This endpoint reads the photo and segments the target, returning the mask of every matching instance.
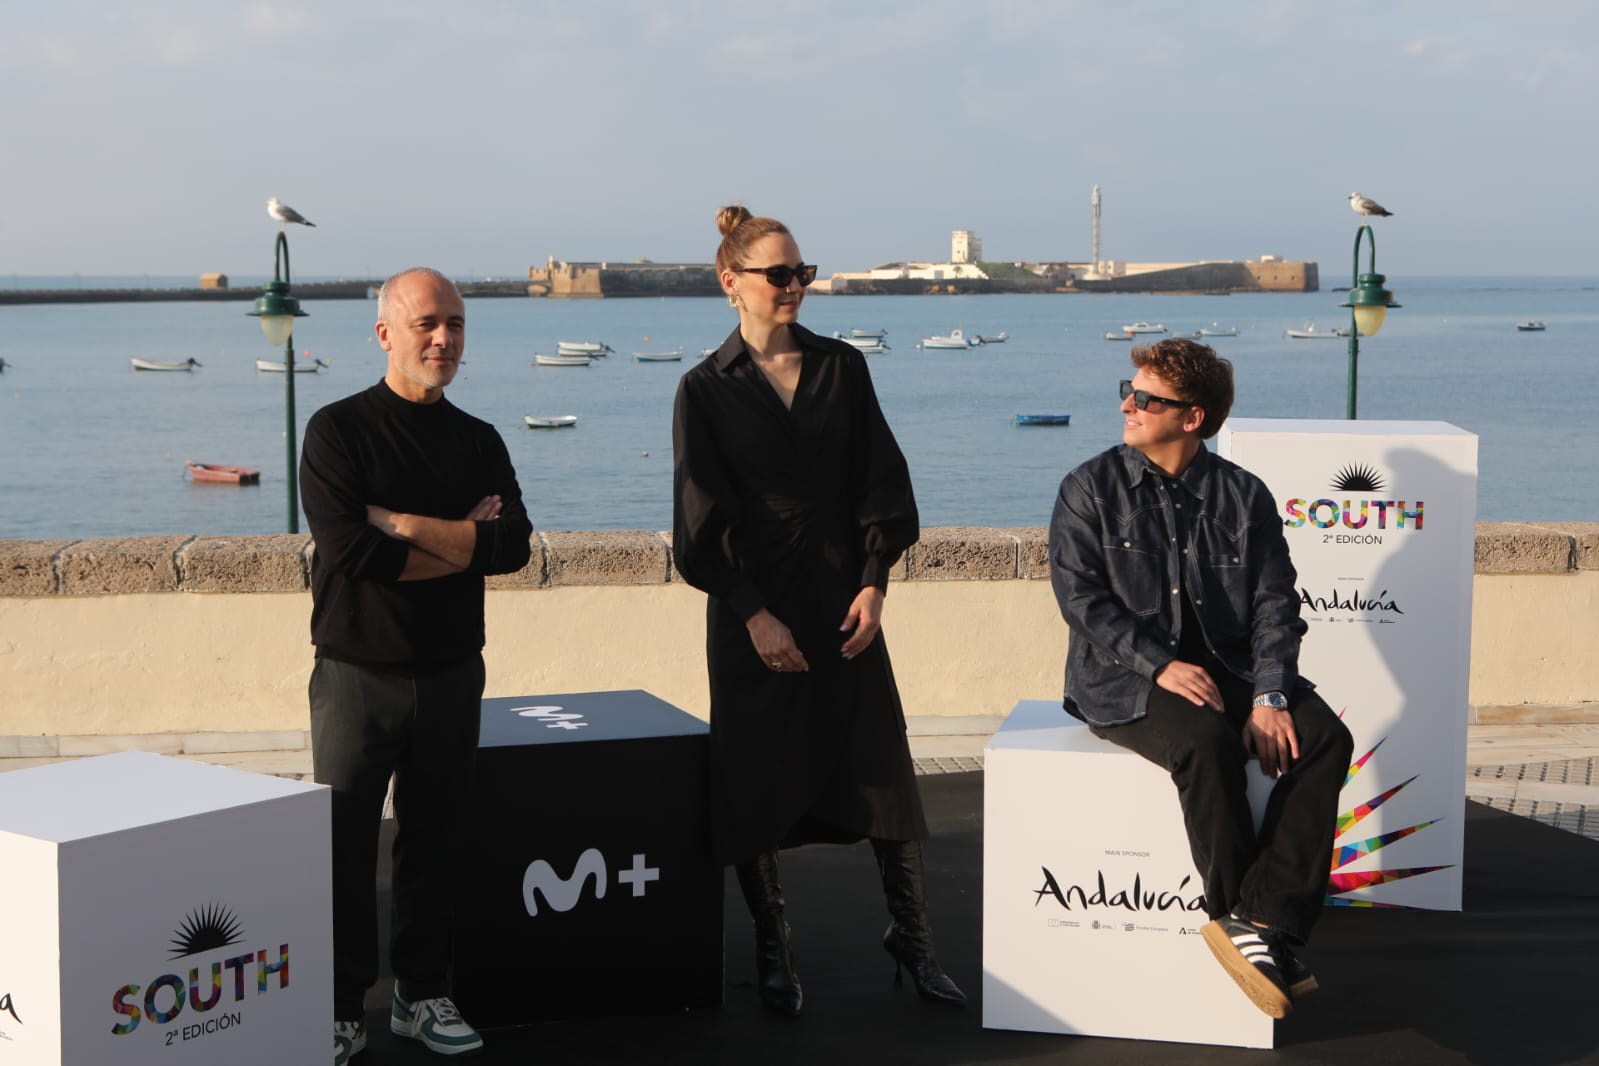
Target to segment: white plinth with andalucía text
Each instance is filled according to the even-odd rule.
[[[1022,700],[985,748],[983,894],[983,1026],[988,1028],[1267,1048],[1273,1044],[1273,1021],[1254,1007],[1214,958],[1199,932],[1207,921],[1202,882],[1193,865],[1175,788],[1164,769],[1102,739],[1064,712],[1058,701]],[[1250,761],[1250,798],[1258,819],[1273,784]]]

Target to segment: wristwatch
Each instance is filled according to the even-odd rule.
[[[1253,700],[1252,707],[1257,708],[1265,707],[1277,710],[1288,710],[1288,701],[1285,695],[1279,691],[1271,691],[1256,695]]]

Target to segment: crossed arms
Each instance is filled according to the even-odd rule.
[[[368,524],[385,534],[407,544],[409,548],[404,568],[398,577],[400,581],[427,580],[463,572],[469,567],[476,547],[477,521],[495,521],[500,517],[502,502],[498,494],[483,497],[462,519],[452,520],[404,513],[369,504],[366,508]]]

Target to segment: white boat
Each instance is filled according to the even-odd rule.
[[[1140,321],[1122,326],[1123,332],[1130,336],[1145,334],[1163,334],[1169,332],[1163,324],[1152,324]]]
[[[852,345],[863,354],[881,354],[891,350],[889,346],[880,342],[857,342],[851,341]]]
[[[577,422],[577,415],[543,416],[526,415],[524,419],[525,423],[529,428],[544,429],[562,428],[575,426]]]
[[[1338,328],[1330,330],[1317,328],[1313,322],[1307,322],[1303,329],[1288,329],[1284,331],[1286,336],[1293,339],[1325,339],[1346,338],[1350,335],[1348,329]]]
[[[293,373],[314,373],[328,365],[317,358],[316,360],[302,361],[295,364]],[[282,373],[285,369],[283,362],[263,359],[257,359],[256,366],[259,372]]]
[[[1237,327],[1220,327],[1219,324],[1213,323],[1211,327],[1202,327],[1197,331],[1197,335],[1201,337],[1230,337],[1239,335],[1239,331]]]
[[[715,347],[711,348],[706,348],[701,351],[699,357],[701,359],[714,356],[719,352],[719,347]]]
[[[1008,333],[1002,330],[998,334],[992,335],[976,335],[972,341],[976,344],[988,344],[1003,343],[1008,340]]]
[[[609,354],[614,350],[602,342],[583,342],[557,341],[557,352],[562,355],[579,355],[593,357],[602,357]]]
[[[847,336],[835,332],[833,337],[864,352],[873,353],[885,351],[889,348],[880,336],[867,337]]]
[[[1519,321],[1516,325],[1518,331],[1528,332],[1545,331],[1547,327],[1547,322],[1536,320]]]
[[[657,353],[647,352],[634,352],[633,356],[637,362],[672,362],[681,361],[684,356],[684,350],[680,347],[674,351]]]
[[[1124,332],[1108,331],[1103,335],[1107,341],[1131,341],[1131,336]]]
[[[536,353],[534,357],[535,364],[539,366],[559,367],[580,366],[589,366],[591,361],[589,356],[559,354],[555,355],[540,354]]]
[[[850,330],[850,337],[857,339],[876,339],[881,340],[886,338],[886,329],[869,330],[853,329]],[[840,336],[836,332],[834,336]]]
[[[130,361],[133,369],[147,371],[190,371],[194,368],[202,365],[197,360],[190,358],[184,361],[167,361],[151,360],[134,357]]]
[[[956,328],[948,335],[927,337],[922,339],[918,347],[925,349],[966,349],[972,346],[965,337],[961,328]]]

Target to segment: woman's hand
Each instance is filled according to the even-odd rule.
[[[767,668],[776,672],[808,672],[808,664],[793,638],[791,631],[767,609],[763,608],[746,622],[754,648]]]
[[[852,632],[842,645],[842,657],[846,660],[852,659],[872,643],[879,631],[885,591],[874,586],[868,586],[861,589],[852,603],[840,628],[841,632]]]

